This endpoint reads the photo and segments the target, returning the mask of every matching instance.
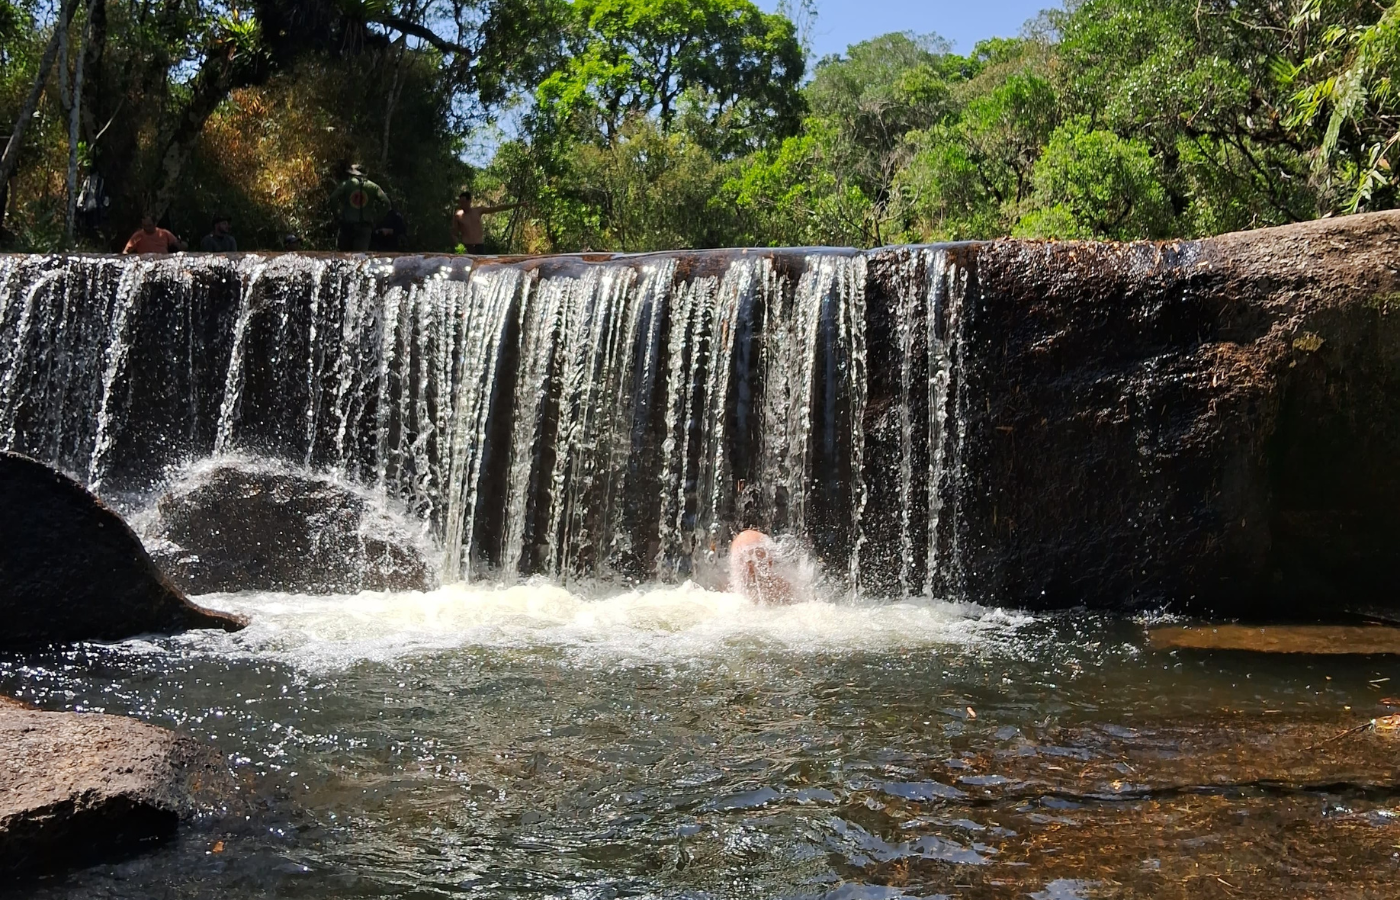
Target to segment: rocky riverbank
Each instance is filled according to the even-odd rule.
[[[16,700],[0,697],[0,882],[49,874],[140,851],[174,834],[182,815],[225,801],[231,793],[227,769],[218,753],[195,741],[154,726],[116,716],[38,711]],[[0,454],[0,634],[0,651],[28,650],[55,643],[120,639],[141,634],[200,628],[238,629],[243,625],[237,618],[195,607],[164,578],[124,520],[71,479],[22,455]]]
[[[232,792],[227,769],[218,754],[200,743],[155,726],[109,715],[42,712],[0,697],[0,882],[50,874],[141,851],[173,835],[182,816],[223,803]]]

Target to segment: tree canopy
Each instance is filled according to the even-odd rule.
[[[628,121],[641,116],[654,117],[663,131],[672,131],[683,111],[700,118],[712,134],[722,135],[721,148],[728,149],[794,131],[802,104],[797,88],[804,69],[804,58],[793,23],[783,16],[764,14],[749,0],[575,0],[563,62],[538,88],[538,102],[548,113],[572,126],[581,137],[616,142]]]
[[[1082,0],[1040,14],[1019,38],[984,41],[963,56],[936,36],[899,33],[876,37],[809,65],[804,46],[820,6],[805,0],[766,14],[750,0],[256,0],[240,6],[212,0],[0,0],[0,137],[17,124],[5,224],[9,246],[42,249],[62,244],[71,169],[104,178],[111,204],[75,238],[86,246],[112,246],[148,208],[193,238],[217,208],[234,216],[245,245],[272,246],[287,231],[325,247],[332,237],[325,205],[341,162],[359,160],[390,193],[410,222],[411,245],[427,250],[449,247],[448,212],[459,185],[471,182],[479,195],[523,200],[520,210],[488,219],[491,248],[519,252],[791,244],[863,244],[1023,236],[1128,239],[1194,236],[1398,205],[1394,168],[1400,161],[1400,6],[1371,0]],[[463,161],[484,140],[495,149],[479,172]]]

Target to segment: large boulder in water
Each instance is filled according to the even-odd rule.
[[[155,726],[109,715],[40,712],[0,697],[0,881],[54,873],[141,850],[175,833],[181,817],[221,802],[232,791],[228,772],[218,754],[197,742]]]
[[[965,436],[954,457],[960,480],[944,511],[958,520],[959,582],[971,597],[1016,605],[1117,607],[1169,603],[1216,613],[1299,616],[1400,612],[1400,287],[1400,212],[1310,222],[1196,241],[1120,244],[1001,241],[965,249],[974,296],[962,322],[959,424]]]
[[[411,523],[389,511],[369,493],[328,476],[273,463],[218,459],[194,467],[156,501],[153,515],[141,527],[149,547],[178,586],[193,594],[246,590],[283,591],[318,594],[358,592],[364,590],[424,590],[435,586],[431,550],[420,523]]]
[[[26,649],[51,643],[87,640],[117,640],[147,633],[165,633],[197,628],[237,629],[243,625],[237,618],[195,607],[158,570],[134,533],[118,515],[70,478],[24,456],[0,452],[0,650]]]

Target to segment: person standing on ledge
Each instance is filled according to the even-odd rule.
[[[171,253],[185,250],[187,245],[173,233],[157,226],[153,214],[147,213],[142,216],[140,228],[130,237],[123,250],[123,254],[158,254]]]
[[[390,206],[387,195],[378,185],[366,178],[363,169],[357,164],[348,165],[345,179],[331,196],[330,201],[338,216],[339,230],[337,249],[341,251],[369,251],[375,223],[379,221]]]
[[[452,235],[468,254],[479,255],[485,253],[483,216],[514,209],[520,206],[520,202],[493,206],[473,206],[471,192],[465,188],[458,195],[458,205],[452,220]]]
[[[237,252],[237,242],[231,231],[231,221],[227,215],[221,213],[216,215],[213,221],[211,233],[204,236],[200,243],[201,252],[221,252],[226,253]]]

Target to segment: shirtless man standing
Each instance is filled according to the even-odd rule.
[[[466,254],[479,255],[485,253],[483,215],[516,209],[520,203],[491,206],[473,206],[471,191],[463,190],[458,197],[458,206],[453,216],[452,233],[455,239],[464,246]]]

